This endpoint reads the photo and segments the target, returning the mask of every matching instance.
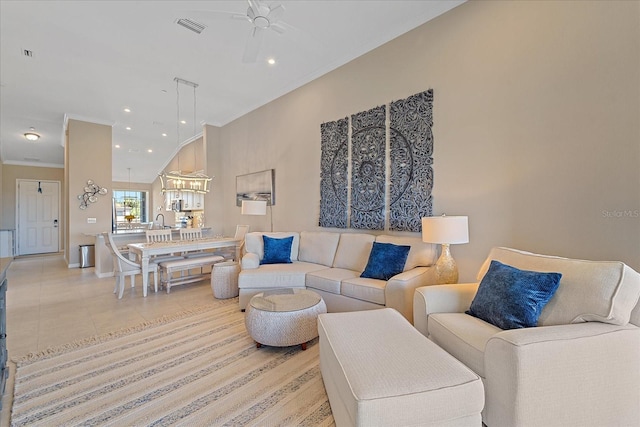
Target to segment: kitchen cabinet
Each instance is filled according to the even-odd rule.
[[[182,200],[182,211],[203,210],[204,208],[204,194],[184,191],[167,191],[165,194],[165,202],[166,210],[168,211],[172,210],[172,206],[171,202],[177,199]]]
[[[182,192],[183,210],[187,211],[200,210],[204,210],[204,194],[188,192]]]

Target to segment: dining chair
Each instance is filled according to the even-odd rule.
[[[145,231],[147,243],[162,242],[168,242],[173,241],[172,236],[172,229],[162,229],[158,230],[148,229]],[[171,253],[170,255],[155,256],[150,260],[158,264],[161,262],[167,261],[178,260],[185,257]]]
[[[106,245],[112,256],[115,280],[114,293],[118,293],[118,300],[123,297],[126,279],[125,279],[128,275],[131,279],[131,287],[135,287],[135,275],[142,273],[141,265],[135,262],[130,260],[121,254],[113,239],[113,233],[104,232],[103,235]],[[149,262],[149,272],[154,274],[154,291],[158,292],[158,264],[155,262]]]
[[[203,236],[202,232],[202,228],[180,228],[179,231],[180,236],[180,240],[185,240],[185,241],[201,239]],[[206,256],[210,256],[212,254],[199,249],[198,251],[182,252],[182,256],[186,258],[193,258]],[[200,269],[202,273],[202,268],[200,268]]]
[[[147,229],[145,231],[147,243],[156,242],[163,242],[172,241],[172,234],[171,229],[165,229],[157,230]]]
[[[192,240],[201,239],[203,236],[202,232],[202,228],[180,228],[179,230],[180,236],[180,240]]]

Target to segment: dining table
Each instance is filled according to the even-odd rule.
[[[130,243],[128,245],[130,257],[135,256],[136,260],[141,266],[143,285],[143,296],[146,297],[148,289],[149,263],[152,257],[168,255],[180,253],[204,251],[212,249],[227,248],[235,247],[235,259],[239,260],[241,255],[242,239],[230,238],[221,237],[223,238],[202,238],[186,240],[182,240],[158,242]]]

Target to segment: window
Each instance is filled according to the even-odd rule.
[[[148,206],[147,208],[148,193],[140,191],[130,191],[114,190],[113,192],[115,215],[115,219],[117,223],[133,222],[134,223],[144,223],[148,222]]]

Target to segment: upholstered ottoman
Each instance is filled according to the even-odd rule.
[[[394,309],[386,309],[341,313],[320,314],[318,318],[320,349],[320,368],[335,421],[337,426],[482,426],[481,414],[484,404],[484,392],[480,377],[416,330],[405,318]]]
[[[258,294],[251,298],[247,307],[245,315],[245,325],[249,334],[256,342],[257,347],[261,347],[263,344],[273,346],[290,346],[300,344],[304,351],[307,347],[307,343],[318,336],[317,318],[319,314],[327,312],[323,299],[315,292],[303,289],[296,289],[286,288],[270,290]]]
[[[238,284],[238,275],[240,271],[240,267],[238,263],[233,261],[228,261],[215,264],[210,277],[212,291],[215,298],[220,299],[225,299],[237,297],[239,293]]]

